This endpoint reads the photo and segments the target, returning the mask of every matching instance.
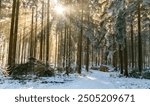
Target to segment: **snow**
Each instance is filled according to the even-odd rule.
[[[118,73],[116,72],[102,72],[94,70],[90,70],[90,72],[83,72],[82,75],[74,74],[69,75],[71,76],[59,75],[58,75],[54,77],[49,77],[39,78],[33,77],[32,79],[28,80],[14,80],[12,79],[13,78],[0,76],[0,88],[3,89],[150,89],[150,81],[146,79],[137,79],[133,78],[119,77]]]

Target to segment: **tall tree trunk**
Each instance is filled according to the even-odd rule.
[[[89,57],[90,53],[89,55],[90,44],[90,40],[87,36],[86,41],[86,70],[88,73],[89,69]],[[88,27],[90,27],[90,10],[88,6],[87,9],[88,7],[87,18],[88,22],[87,20]],[[89,2],[89,1],[88,0],[88,2]]]
[[[88,37],[85,39],[87,39],[87,43],[86,46],[87,44],[86,49],[86,70],[88,73],[89,69],[89,50],[90,46],[89,48],[90,44],[90,41]]]
[[[43,53],[43,57],[41,58],[43,58],[43,62],[46,61],[46,29],[47,31],[46,26],[46,21],[44,21],[44,27],[43,31],[44,29],[43,38],[43,51],[42,49]],[[44,17],[46,15],[45,13]],[[44,20],[45,20],[45,19],[44,18]]]
[[[112,60],[113,64],[113,67],[117,68],[117,57],[116,46],[115,39],[115,35],[113,35],[113,62]]]
[[[47,13],[47,36],[46,41],[47,39],[46,44],[46,63],[48,68],[49,55],[49,38],[50,30],[49,32],[50,28],[50,24],[49,26],[50,23],[49,20],[50,22],[49,17],[50,19],[50,13],[49,15],[50,9],[50,0],[48,0]],[[47,70],[48,70],[48,69],[47,68]]]
[[[62,36],[60,31],[59,36],[61,37],[58,37],[58,51],[57,62],[59,69],[61,66],[61,38]]]
[[[65,21],[65,27],[64,31],[65,29],[64,36],[64,43],[63,47],[64,45],[63,50],[63,67],[64,69],[66,65],[65,61],[66,63],[65,59],[66,61],[66,35],[67,31],[66,27],[67,29],[66,23]]]
[[[57,59],[58,49],[57,51],[58,45],[58,33],[56,28],[56,36],[55,49],[55,67],[57,67]]]
[[[141,14],[140,1],[138,0],[138,64],[139,72],[141,73],[143,69],[143,65],[142,52],[142,43],[141,30]]]
[[[96,47],[95,59],[95,66],[97,66],[98,62],[98,56],[97,49]]]
[[[131,27],[131,54],[132,58],[131,56],[132,60],[131,58],[132,64],[132,70],[134,67],[134,45],[133,32],[133,25],[132,21],[130,25]]]
[[[41,30],[40,43],[40,52],[39,59],[42,60],[43,58],[43,42],[44,30],[44,26],[43,28],[44,24],[44,2],[42,2],[42,12],[41,25]]]
[[[22,53],[21,58],[21,65],[24,61],[25,51],[24,52],[25,48],[25,38],[23,36],[22,43],[22,50],[20,51],[22,51],[21,55]],[[23,33],[23,35],[24,35],[24,34]]]
[[[32,8],[32,12],[31,23],[31,30],[30,43],[30,58],[33,58],[33,52],[34,48],[32,47],[34,47],[33,40],[33,30],[34,18],[34,8]]]
[[[61,39],[60,48],[60,63],[62,68],[63,66],[63,27],[61,30],[61,35],[60,39],[61,37],[60,41]]]
[[[148,58],[149,56],[148,61],[148,65],[150,68],[150,46],[149,46],[148,53]],[[150,34],[150,23],[149,25],[149,36]],[[150,45],[150,35],[149,37],[149,45]]]
[[[18,30],[18,26],[19,16],[19,12],[20,8],[19,10],[20,0],[17,0],[16,11],[15,24],[14,36],[13,43],[14,46],[13,51],[13,65],[15,65],[15,63],[16,61],[15,62],[16,56],[16,50],[17,42]]]
[[[69,58],[69,36],[68,25],[67,27],[66,40],[66,74],[69,75],[69,60],[68,62]]]
[[[100,66],[100,57],[101,53],[100,55],[100,49],[99,49],[97,54],[98,58],[98,66]]]
[[[128,58],[127,45],[127,38],[125,37],[124,41],[125,45],[124,52],[124,70],[125,70],[124,74],[127,78],[128,74]]]
[[[37,31],[38,19],[38,9],[37,11],[38,7],[36,7],[36,14],[35,25],[35,29],[34,42],[34,57],[37,58],[37,35],[38,31],[37,33],[38,29]]]
[[[0,18],[3,18],[1,17],[2,13],[1,15],[2,11],[2,1],[0,0]]]
[[[146,68],[146,53],[147,55],[146,50],[147,46],[146,48],[147,45],[146,44],[147,40],[145,35],[144,37],[143,48],[142,46],[143,50],[141,51],[143,51],[142,55],[143,54],[142,58],[143,56],[143,68]]]
[[[101,52],[101,65],[104,64],[104,49],[102,47]]]
[[[69,57],[68,62],[68,67],[69,69],[68,70],[70,73],[71,69],[70,71],[71,67],[71,37],[72,33],[71,22],[71,18],[70,21],[69,32],[69,36],[68,40],[69,38],[68,43],[69,49],[68,47],[69,51],[68,49],[69,54],[68,52],[68,59]]]
[[[19,41],[18,39],[18,44],[17,49],[18,47],[17,54],[17,64],[18,64],[22,63],[20,61],[21,59],[20,58],[22,54],[21,55],[22,42],[22,33],[20,31]]]
[[[8,51],[9,49],[8,54],[8,66],[12,67],[10,66],[12,66],[13,54],[12,56],[13,50],[13,45],[14,33],[15,21],[16,13],[16,9],[17,3],[16,5],[17,0],[14,0],[13,3],[12,11],[11,22],[10,34],[9,39],[9,47]]]
[[[69,28],[68,41],[68,71],[67,75],[69,75],[69,73],[71,70],[70,71],[71,67],[71,56],[72,58],[71,53],[71,42],[72,30],[72,26],[71,21],[72,23],[71,16],[71,6],[70,6],[69,11]],[[70,3],[69,1],[70,5],[72,4],[71,1],[71,0],[70,1]]]
[[[120,66],[120,74],[123,74],[123,58],[122,45],[119,45],[119,54]]]
[[[63,35],[62,28],[60,32],[60,37],[58,37],[58,58],[57,59],[59,68],[62,68],[62,64],[63,60],[62,62],[63,52],[62,50],[63,46],[62,48],[63,42]]]
[[[77,73],[80,74],[81,74],[82,58],[82,44],[83,30],[83,0],[81,2],[82,11],[81,16],[81,28],[80,35],[78,37],[78,45],[77,58]]]
[[[135,44],[134,49],[135,47],[134,51],[136,51],[134,53],[135,57],[134,61],[135,59],[135,68],[138,68],[138,43],[136,35],[134,38],[134,46]]]
[[[91,56],[92,60],[91,58],[92,66],[93,68],[94,58],[94,48],[93,44],[91,44],[92,54]]]

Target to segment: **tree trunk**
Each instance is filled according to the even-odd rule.
[[[148,59],[148,65],[150,68],[150,46],[149,46],[148,53],[149,58]],[[150,34],[150,23],[149,25],[149,36]],[[149,37],[149,45],[150,45],[150,35]]]
[[[67,75],[69,75],[69,73],[71,70],[70,71],[71,67],[71,56],[72,58],[71,53],[71,42],[72,30],[72,26],[71,21],[72,23],[71,16],[71,7],[70,5],[69,12],[69,28],[68,41],[68,71]],[[69,3],[71,4],[71,0],[70,1]]]
[[[116,47],[115,38],[113,34],[113,62],[112,60],[113,64],[113,67],[117,68],[117,56]]]
[[[37,58],[37,33],[38,29],[37,31],[38,18],[38,11],[36,6],[36,13],[35,26],[35,33],[34,38],[35,36],[34,41],[35,39],[34,46],[34,57]]]
[[[49,55],[49,37],[50,31],[49,33],[50,24],[49,26],[50,22],[49,23],[50,19],[49,21],[50,15],[49,17],[50,13],[49,15],[50,10],[49,12],[50,8],[50,0],[48,0],[47,13],[47,34],[46,38],[47,36],[46,41],[47,39],[46,44],[46,61],[47,69],[48,71],[48,67]]]
[[[44,29],[43,25],[44,27],[44,2],[42,2],[42,13],[41,26],[41,30],[40,43],[40,52],[39,59],[42,60],[43,58],[43,39]]]
[[[63,50],[62,52],[63,45],[62,47],[63,43],[63,35],[62,28],[60,34],[60,35],[58,43],[58,59],[57,57],[58,61],[57,59],[58,63],[58,66],[61,67],[62,67],[62,64],[63,60],[62,62],[63,58],[62,60],[63,54]]]
[[[17,64],[20,64],[21,63],[20,59],[21,61],[21,56],[22,56],[21,52],[22,44],[22,36],[23,36],[21,32],[20,31],[20,36],[18,41],[18,45],[17,49],[18,47],[17,54]]]
[[[128,59],[127,46],[127,42],[126,38],[127,40],[126,36],[124,40],[125,45],[124,52],[124,70],[125,70],[124,74],[127,78],[128,74]]]
[[[57,51],[58,45],[58,34],[56,29],[56,36],[55,49],[55,67],[57,67],[57,57],[58,49]]]
[[[34,48],[33,39],[33,30],[34,18],[34,8],[32,8],[32,12],[31,23],[31,30],[30,43],[30,58],[33,58],[33,49],[34,51],[33,46]]]
[[[20,8],[19,10],[20,2],[20,0],[17,0],[17,4],[16,13],[15,25],[14,36],[13,46],[14,44],[13,52],[13,56],[14,60],[13,58],[13,64],[15,64],[16,52],[17,41],[18,31],[18,26],[19,16],[19,12]]]
[[[2,13],[1,15],[2,11],[2,1],[0,0],[0,18],[3,18],[1,17]]]
[[[66,74],[69,75],[69,60],[68,62],[69,56],[69,34],[68,27],[67,25],[66,38]]]
[[[81,28],[80,35],[78,37],[78,45],[77,58],[77,73],[80,74],[81,74],[82,58],[82,44],[83,30],[83,0],[81,2],[82,11],[81,16]]]
[[[89,69],[89,50],[90,46],[89,48],[90,44],[90,41],[88,37],[87,36],[87,41],[86,54],[86,70],[88,73]]]
[[[69,48],[67,49],[69,49],[68,52],[69,52],[68,57],[69,58],[68,61],[68,66],[69,70],[68,70],[70,73],[71,69],[70,71],[71,65],[71,37],[72,33],[71,22],[71,18],[70,21],[69,32],[69,36],[68,40],[69,38],[68,43]]]
[[[143,65],[142,52],[142,43],[141,30],[141,12],[140,5],[140,1],[138,0],[138,64],[139,72],[141,73],[143,69]]]
[[[62,47],[61,43],[62,33],[61,35],[62,31],[61,30],[58,38],[58,53],[57,62],[59,69],[61,66],[61,45]]]
[[[13,50],[14,45],[13,47],[14,32],[15,22],[16,13],[16,9],[17,3],[16,5],[17,0],[14,0],[13,3],[12,11],[11,24],[10,32],[9,41],[9,47],[8,51],[9,49],[8,54],[8,68],[10,66],[11,67],[12,66],[13,54],[12,56]]]
[[[119,54],[120,66],[120,73],[123,74],[123,54],[122,49],[122,45],[119,45]]]
[[[134,67],[134,45],[133,32],[133,23],[131,22],[130,26],[131,24],[131,54],[132,58],[131,56],[132,60],[131,58],[132,64],[132,70]]]
[[[92,66],[93,68],[94,58],[94,49],[93,44],[91,44],[92,54],[91,56],[92,60],[91,58]]]
[[[63,67],[64,69],[66,65],[65,61],[66,63],[65,59],[66,61],[66,35],[67,31],[66,26],[67,28],[66,23],[65,21],[65,27],[64,31],[65,29],[64,36],[64,43],[63,47],[64,45],[63,52]]]
[[[134,39],[134,46],[135,44],[134,49],[135,53],[134,51],[135,58],[134,61],[135,59],[135,68],[138,68],[138,43],[136,35]]]

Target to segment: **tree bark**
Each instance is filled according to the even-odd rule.
[[[36,14],[35,25],[35,29],[34,42],[34,57],[37,58],[37,32],[38,30],[37,29],[38,25],[37,27],[38,23],[38,12],[37,8],[39,7],[36,7]]]
[[[44,26],[43,28],[44,24],[44,2],[42,2],[42,13],[41,26],[41,30],[40,43],[40,52],[39,59],[42,60],[43,58],[43,42],[44,30]]]
[[[0,0],[0,18],[3,18],[1,17],[2,13],[1,15],[2,11],[2,1]]]
[[[9,49],[8,54],[8,68],[10,66],[11,68],[12,64],[13,56],[12,57],[13,49],[14,45],[13,47],[14,32],[15,23],[16,11],[16,7],[17,3],[16,5],[17,0],[14,0],[13,3],[12,11],[11,22],[10,34],[9,39],[9,47],[8,51]]]
[[[33,52],[34,48],[33,50],[34,45],[33,40],[33,31],[34,27],[33,29],[34,19],[34,8],[32,6],[32,11],[31,24],[31,30],[30,43],[30,58],[33,58]]]
[[[138,0],[138,64],[139,72],[141,73],[143,69],[143,60],[142,57],[143,59],[142,54],[142,43],[141,30],[141,14],[140,1]]]
[[[123,74],[123,56],[122,47],[121,49],[122,45],[119,45],[119,54],[120,66],[120,74]]]
[[[89,47],[90,49],[89,45],[90,47],[90,42],[89,38],[85,38],[87,39],[87,41],[86,54],[86,69],[87,73],[89,70]]]
[[[134,45],[133,32],[133,25],[132,21],[130,25],[131,27],[131,54],[132,58],[131,56],[132,60],[131,59],[132,62],[132,70],[134,67]]]
[[[127,46],[127,42],[126,38],[127,40],[126,36],[124,40],[125,45],[124,52],[124,70],[125,70],[124,74],[127,78],[128,74],[128,59]]]
[[[48,63],[49,59],[49,38],[50,30],[49,32],[50,28],[50,24],[49,26],[50,22],[49,23],[50,19],[49,21],[50,15],[50,13],[49,15],[50,9],[50,0],[48,0],[48,2],[47,6],[48,4],[47,9],[47,36],[46,41],[47,39],[46,44],[47,42],[46,47],[46,59],[47,71],[48,69],[48,64],[49,62]]]
[[[81,28],[80,35],[78,37],[78,45],[77,58],[77,73],[80,74],[81,74],[82,58],[82,44],[83,30],[83,0],[81,2],[82,11],[81,16]]]

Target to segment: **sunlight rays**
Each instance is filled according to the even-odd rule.
[[[60,15],[64,14],[65,9],[63,9],[65,8],[60,5],[56,5],[54,9],[56,13]]]

